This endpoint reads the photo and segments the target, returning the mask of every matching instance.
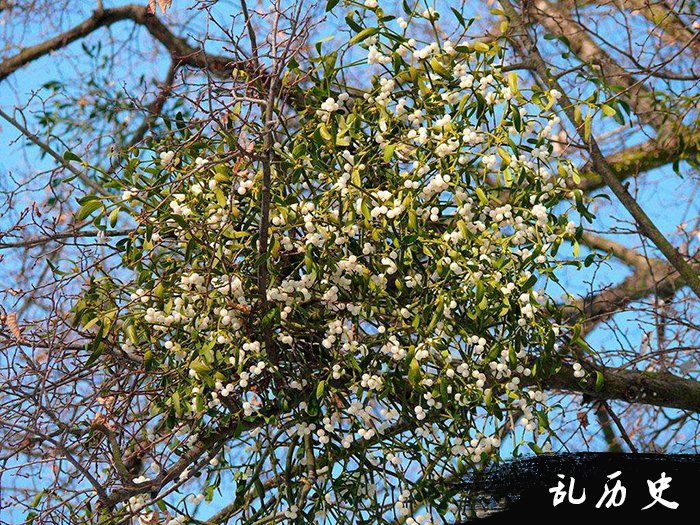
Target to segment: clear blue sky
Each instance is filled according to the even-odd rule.
[[[668,166],[653,171],[643,175],[644,183],[638,196],[642,206],[661,229],[673,238],[677,224],[685,217],[692,218],[698,215],[698,206],[695,202],[686,213],[683,198],[696,189],[696,182],[691,177],[681,178]],[[91,66],[87,59],[77,59],[69,66],[58,66],[58,62],[49,56],[29,65],[0,84],[0,106],[8,112],[17,106],[24,106],[33,96],[35,101],[29,104],[25,112],[30,129],[41,134],[41,128],[36,119],[36,113],[41,107],[37,95],[46,95],[39,87],[51,80],[69,81],[75,78],[75,71]],[[19,133],[5,122],[0,122],[0,172],[5,180],[9,173],[19,175],[46,170],[55,166],[47,159],[41,159],[36,148],[25,148],[23,139],[13,143]],[[599,199],[596,211],[597,217],[595,225],[596,230],[606,230],[620,225],[620,221],[629,221],[629,216],[613,198],[613,202]],[[619,282],[629,274],[628,268],[612,260],[600,268],[595,276],[595,287],[599,288],[605,284]],[[589,281],[593,279],[592,269],[579,272],[565,269],[563,281],[567,289],[575,293],[586,293],[590,289]],[[593,347],[602,349],[609,345],[619,346],[608,329],[599,329],[587,339]],[[630,346],[641,346],[643,332],[637,326],[633,315],[625,315],[625,320]],[[0,279],[9,280],[17,268],[17,260],[5,253],[5,259],[0,262]],[[164,59],[156,63],[143,63],[136,71],[148,72],[157,71],[156,77],[162,78],[167,65]],[[18,200],[12,213],[0,218],[0,230],[10,224],[27,204],[27,200]],[[639,237],[631,235],[621,235],[614,237],[617,241],[630,246],[639,246]],[[17,307],[11,296],[0,296],[0,305],[10,311]],[[112,32],[117,35],[131,31],[131,22],[125,22],[113,27]],[[182,0],[175,0],[171,16],[176,18],[188,15],[178,9],[178,4],[189,3]],[[114,78],[116,88],[131,81],[135,73],[132,69],[130,78]],[[56,137],[49,142],[62,154],[66,149]],[[90,38],[91,43],[99,40],[105,33],[97,33]],[[82,18],[85,13],[76,13],[66,18],[77,20]],[[680,173],[690,173],[689,165],[681,164]],[[449,17],[449,9],[440,9],[445,2],[439,2],[437,7]],[[602,133],[609,131],[609,124],[605,124],[597,130]],[[79,151],[81,144],[68,144],[69,148]],[[80,42],[71,46],[71,52],[79,51]],[[121,4],[118,2],[106,2],[107,6]],[[638,135],[631,140],[639,141],[644,138]],[[329,41],[324,47],[332,47],[333,43]],[[636,185],[632,182],[631,191],[636,190]],[[594,446],[603,446],[599,440]],[[32,43],[30,37],[25,43]],[[7,181],[0,184],[7,186]]]

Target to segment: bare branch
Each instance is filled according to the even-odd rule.
[[[652,241],[683,278],[685,283],[700,297],[700,279],[695,271],[675,247],[668,241],[633,197],[617,178],[601,151],[596,139],[592,136],[587,137],[582,131],[577,128],[577,132],[588,149],[594,167],[623,205],[635,219],[642,233]],[[528,53],[535,62],[537,74],[543,83],[549,84],[558,89],[561,94],[560,104],[572,125],[576,126],[574,104],[557,81],[552,82],[549,78],[547,66],[536,45],[528,34],[522,19],[509,0],[504,0],[503,5],[505,11],[508,16],[517,26],[518,33],[515,38],[523,53]]]
[[[38,136],[30,131],[13,117],[0,108],[0,116],[23,134],[28,139],[57,161],[61,165],[67,169],[77,177],[84,183],[95,191],[104,195],[109,194],[84,172],[78,169],[62,156],[60,155],[47,144],[41,140]]]

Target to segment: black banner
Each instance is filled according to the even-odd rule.
[[[548,454],[501,464],[469,480],[457,484],[464,495],[477,501],[475,517],[464,523],[515,523],[513,519],[541,520],[581,519],[596,519],[596,524],[612,522],[628,516],[658,518],[680,518],[696,508],[700,499],[698,488],[698,475],[700,471],[700,455],[631,454],[615,453],[581,453],[577,454]]]

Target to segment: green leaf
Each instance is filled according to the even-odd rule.
[[[519,92],[518,85],[518,76],[517,72],[513,71],[509,73],[508,78],[508,86],[511,92],[511,93],[515,94]]]
[[[111,227],[115,227],[118,221],[118,217],[120,210],[120,208],[116,208],[110,213],[109,218],[109,222]]]
[[[498,146],[497,151],[499,155],[506,165],[510,164],[511,162],[511,158],[507,151],[504,149]]]
[[[138,335],[137,337],[136,329],[134,325],[130,323],[126,325],[125,330],[126,335],[130,339],[133,344],[137,345],[139,342]]]
[[[438,59],[434,57],[429,62],[430,66],[434,72],[440,75],[445,78],[449,76],[451,72],[447,68],[442,65]]]
[[[77,220],[83,220],[85,219],[102,206],[102,202],[96,198],[93,200],[91,200],[84,203],[79,210],[76,216]]]
[[[320,136],[324,141],[328,142],[332,140],[332,136],[327,126],[323,123],[321,123],[318,127],[318,131],[320,135]]]
[[[348,26],[355,31],[358,32],[362,31],[362,27],[354,20],[353,15],[358,11],[353,11],[346,15],[345,20]]]
[[[339,2],[339,0],[329,0],[326,5],[326,9],[325,7],[326,12],[332,11],[331,10],[335,7],[336,7]]]
[[[190,368],[194,370],[198,373],[206,373],[211,368],[199,358],[197,359],[196,359],[190,363]]]
[[[584,122],[584,133],[583,131],[584,140],[587,141],[590,139],[591,127],[591,114],[592,113],[588,112],[585,117]]]
[[[487,197],[485,193],[482,188],[476,186],[475,191],[479,200],[482,205],[486,205],[489,202]]]
[[[453,13],[457,19],[460,24],[464,27],[466,26],[464,17],[463,17],[461,13],[453,7],[451,9]]]
[[[270,308],[270,310],[266,313],[261,322],[261,326],[266,327],[270,326],[272,323],[277,317],[278,313],[279,313],[277,308]]]
[[[417,385],[420,379],[421,375],[421,370],[419,362],[414,358],[409,365],[408,377],[409,383],[415,386]]]
[[[408,226],[409,230],[414,231],[417,229],[417,216],[415,211],[413,208],[409,208],[408,211]]]
[[[92,352],[88,358],[84,365],[86,368],[90,366],[96,361],[97,361],[104,351],[105,349],[105,345],[100,344]]]
[[[179,393],[175,392],[172,396],[172,404],[177,414],[180,415],[182,414],[182,407]]]
[[[602,389],[604,385],[604,378],[603,374],[599,371],[596,371],[596,377],[595,390],[598,391],[602,390]]]
[[[395,150],[395,145],[391,144],[386,146],[384,150],[383,157],[384,162],[389,162],[392,157]]]
[[[509,360],[510,364],[514,367],[516,367],[518,362],[515,349],[513,346],[510,346],[509,351]]]
[[[81,158],[71,151],[69,150],[65,152],[63,156],[64,160],[69,161],[76,161],[81,163],[83,162]]]
[[[217,186],[213,189],[217,202],[217,204],[222,207],[226,207],[228,205],[228,201],[222,190]]]
[[[613,116],[617,114],[616,110],[612,107],[606,104],[602,104],[601,108],[603,112],[606,116]]]
[[[263,484],[259,477],[257,478],[256,478],[254,482],[256,491],[258,498],[262,501],[264,501],[265,497],[265,489]]]
[[[364,29],[357,34],[349,40],[348,45],[353,45],[362,41],[378,33],[380,28],[374,27],[369,27]]]
[[[476,288],[476,292],[475,303],[478,304],[483,300],[485,291],[484,286],[481,280],[478,280]]]
[[[537,454],[541,454],[543,452],[542,449],[535,443],[531,442],[527,444],[531,450]]]
[[[484,404],[487,406],[491,405],[492,397],[493,392],[491,388],[487,388],[484,392]]]
[[[316,398],[320,400],[323,396],[325,385],[325,381],[321,380],[318,384],[316,390]]]
[[[84,331],[88,331],[91,327],[98,323],[101,319],[101,317],[97,316],[94,317],[94,318],[85,323],[83,327],[82,327]]]
[[[31,509],[32,508],[36,508],[41,500],[45,492],[46,491],[42,490],[36,495],[30,504]]]
[[[582,114],[581,109],[579,105],[576,105],[574,109],[574,122],[575,124],[579,124],[581,122],[582,118]]]

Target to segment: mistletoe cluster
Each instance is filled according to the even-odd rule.
[[[271,515],[278,519],[340,523],[402,518],[407,523],[428,523],[460,513],[449,480],[498,458],[506,434],[512,437],[509,454],[525,443],[538,452],[548,448],[546,395],[537,387],[551,372],[574,363],[560,347],[559,340],[569,332],[547,292],[555,287],[559,245],[575,241],[579,228],[566,217],[573,201],[587,215],[582,199],[569,189],[578,178],[574,167],[556,155],[552,135],[560,119],[550,110],[560,93],[523,86],[515,72],[504,72],[504,51],[497,42],[420,41],[410,35],[415,19],[436,20],[437,12],[411,13],[408,20],[387,16],[371,1],[348,16],[356,36],[305,68],[288,63],[289,76],[306,79],[296,86],[307,108],[285,118],[283,89],[275,102],[273,126],[261,110],[246,120],[232,111],[229,126],[198,131],[183,127],[131,160],[119,177],[120,194],[112,198],[85,197],[80,213],[102,227],[119,222],[135,225],[132,235],[118,244],[124,266],[120,272],[95,272],[75,312],[79,323],[95,335],[90,363],[122,374],[125,366],[148,384],[147,409],[152,417],[148,432],[172,432],[170,461],[175,462],[212,435],[226,434],[226,448],[213,447],[188,504],[211,500],[227,475],[235,483],[241,523]],[[132,512],[150,513],[148,496],[134,495],[128,505]],[[370,78],[363,87],[347,87],[343,78]],[[131,482],[148,483],[165,464]],[[187,487],[191,469],[180,472],[178,482]],[[338,64],[339,55],[361,59]],[[186,511],[173,522],[187,523]]]

